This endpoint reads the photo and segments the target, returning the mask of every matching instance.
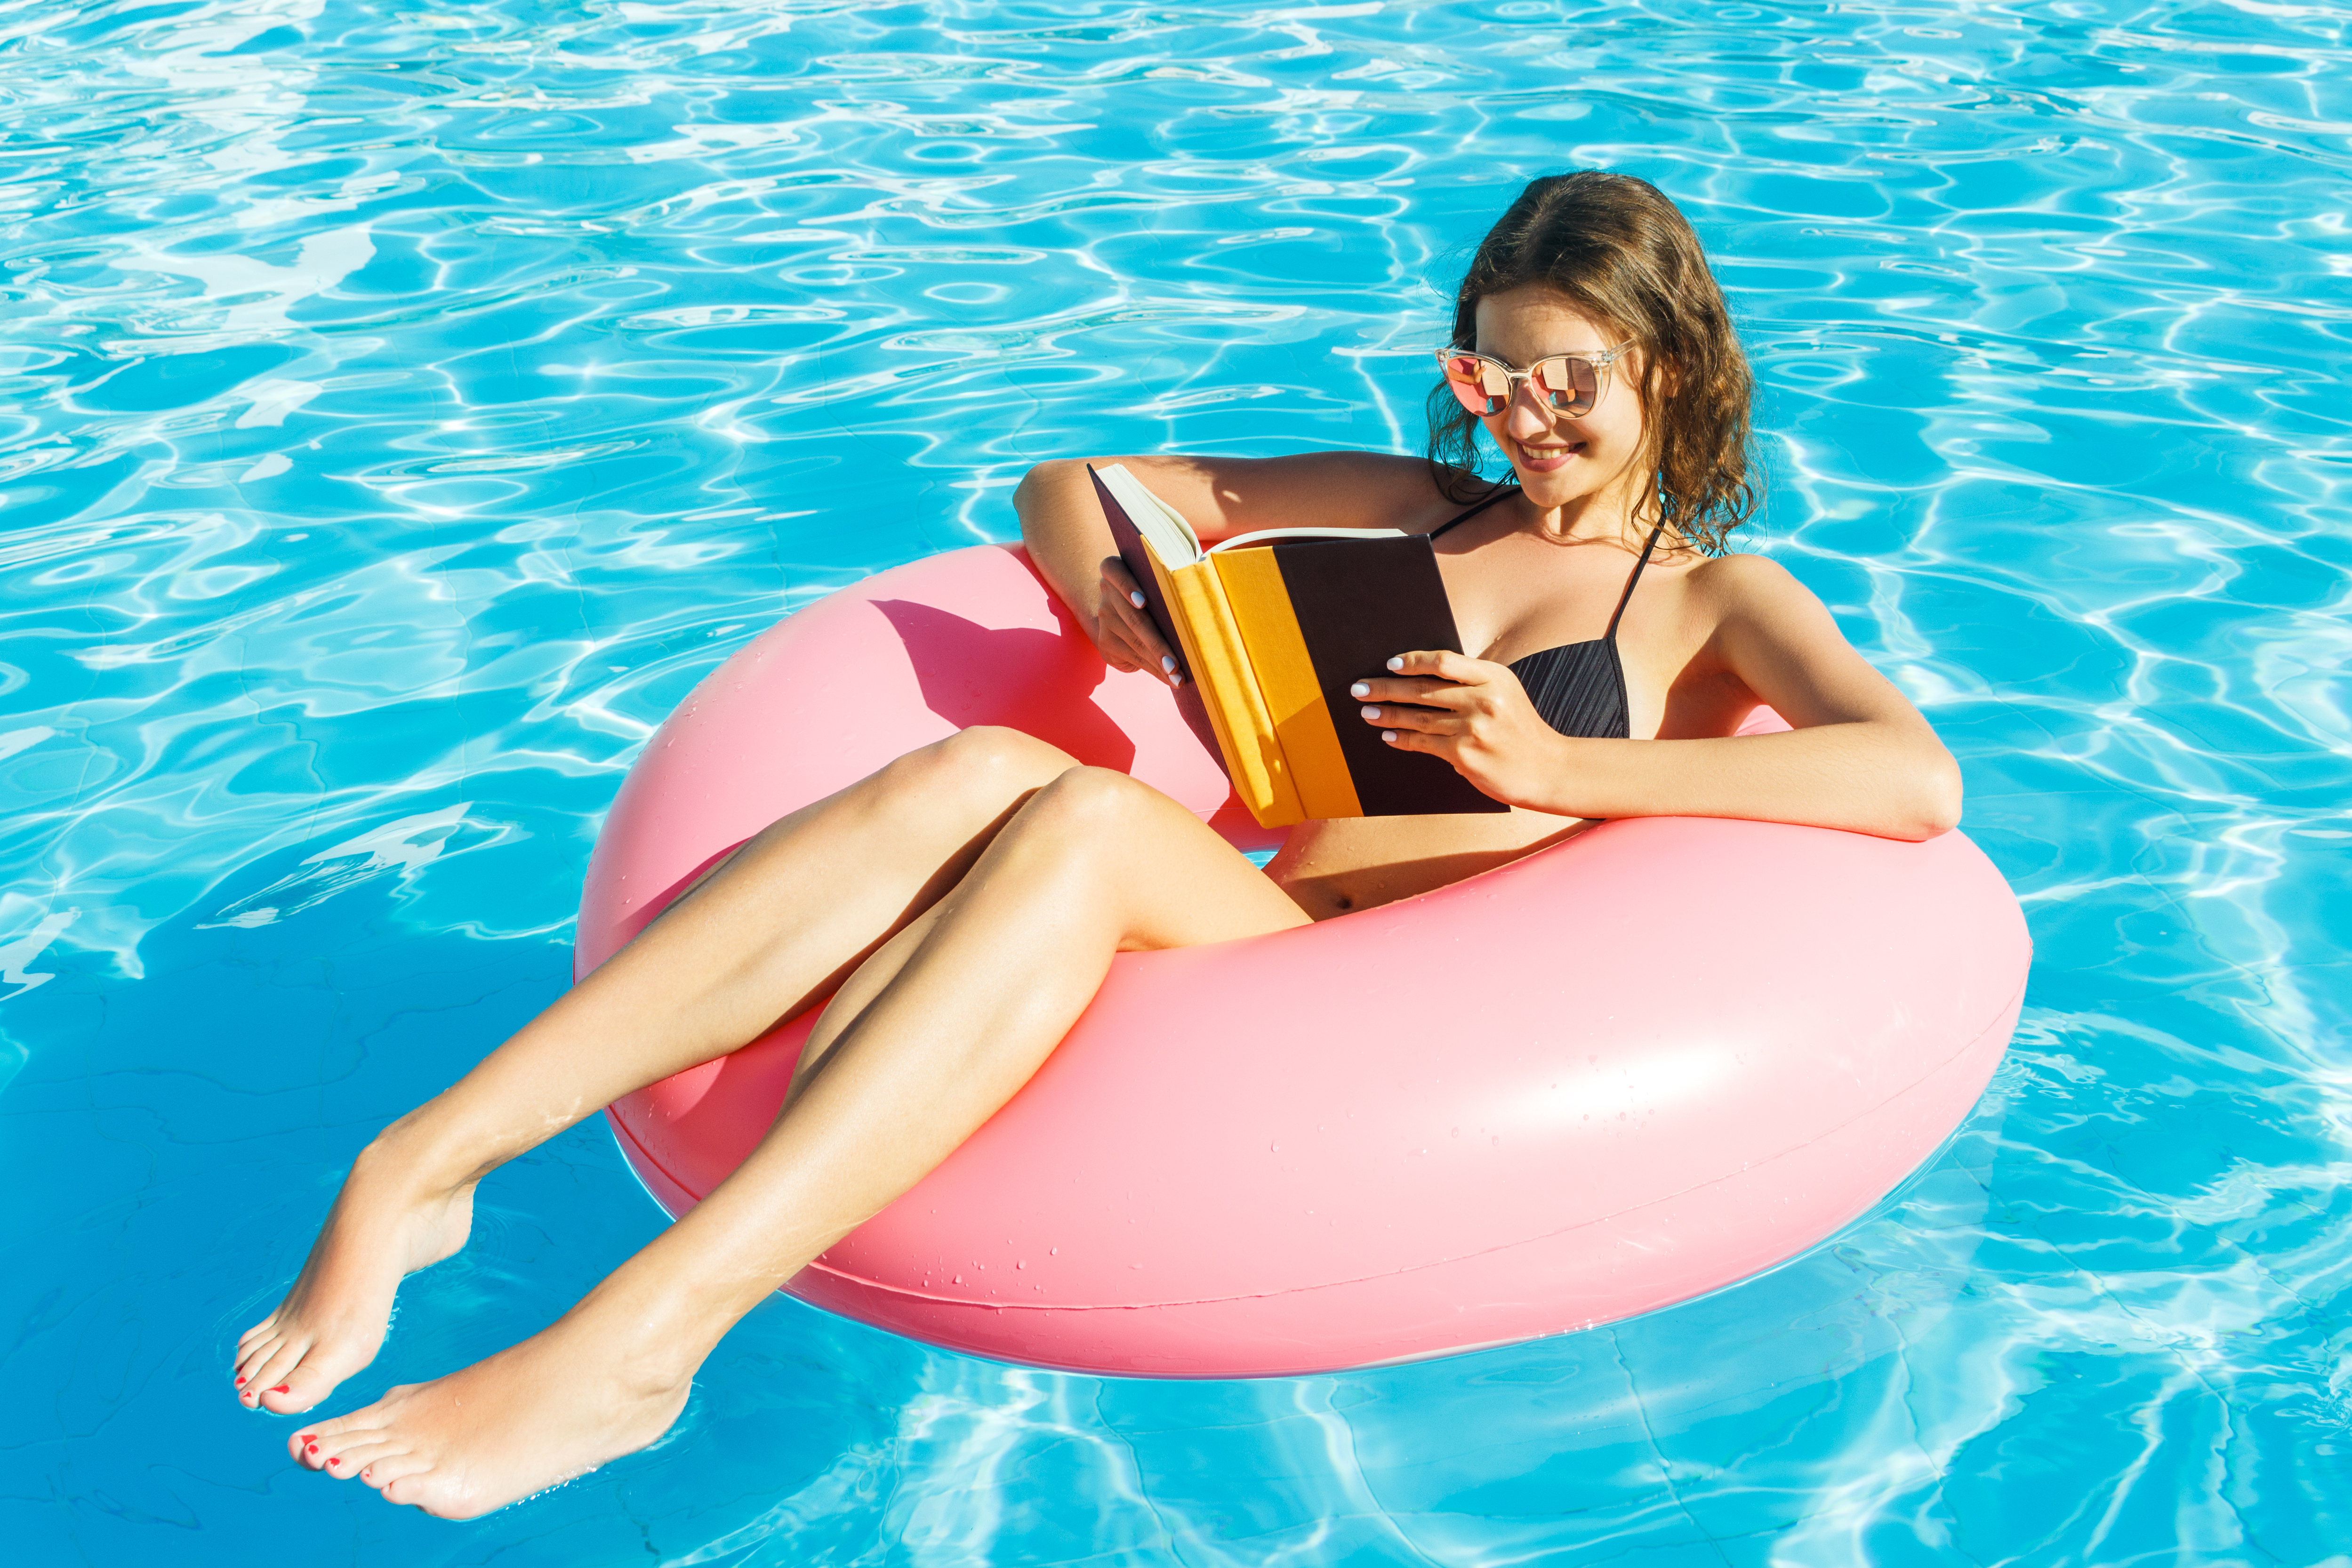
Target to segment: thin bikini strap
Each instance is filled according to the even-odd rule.
[[[1665,526],[1663,521],[1652,531],[1628,579],[1602,640],[1613,642],[1621,620],[1636,584]]]
[[[1494,492],[1467,510],[1433,530],[1425,537],[1433,539],[1459,523],[1469,520],[1492,506],[1514,494],[1518,493],[1518,486],[1505,483],[1499,484]]]

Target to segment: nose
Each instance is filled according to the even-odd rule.
[[[1505,430],[1513,439],[1527,443],[1549,434],[1552,427],[1551,411],[1531,380],[1518,383],[1505,415]]]

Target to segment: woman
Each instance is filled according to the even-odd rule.
[[[627,947],[434,1100],[389,1127],[358,1157],[301,1275],[278,1310],[242,1337],[235,1377],[247,1405],[302,1413],[375,1355],[401,1275],[451,1255],[466,1239],[475,1184],[490,1170],[627,1092],[734,1048],[830,992],[782,1115],[740,1170],[546,1331],[478,1364],[297,1432],[289,1446],[303,1463],[446,1517],[472,1517],[653,1442],[677,1417],[699,1363],[740,1316],[930,1170],[1026,1082],[1087,1004],[1117,952],[1249,938],[1410,895],[1517,858],[1607,816],[1668,814],[1761,817],[1917,839],[1948,829],[1958,814],[1958,770],[1916,711],[1843,642],[1822,606],[1775,564],[1722,550],[1746,511],[1747,373],[1719,292],[1687,223],[1652,186],[1622,176],[1585,173],[1531,184],[1481,246],[1461,289],[1428,462],[1347,452],[1255,460],[1120,458],[1213,538],[1272,524],[1396,527],[1431,532],[1465,641],[1478,656],[1407,649],[1357,692],[1389,743],[1441,755],[1510,813],[1307,823],[1263,874],[1181,806],[1137,782],[1009,730],[966,730],[782,819],[750,842]],[[1036,468],[1014,497],[1034,561],[1117,668],[1173,669],[1118,562],[1080,463]],[[1510,461],[1516,488],[1472,479],[1480,430]],[[1727,738],[1759,701],[1797,727],[1771,737]],[[1449,984],[1444,972],[1406,972],[1400,984]]]

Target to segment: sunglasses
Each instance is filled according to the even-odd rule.
[[[1560,355],[1547,357],[1523,372],[1490,356],[1454,347],[1435,351],[1450,389],[1466,411],[1482,418],[1500,415],[1507,408],[1520,381],[1531,382],[1549,407],[1577,416],[1590,412],[1605,392],[1611,365],[1634,345],[1632,339],[1594,355]]]

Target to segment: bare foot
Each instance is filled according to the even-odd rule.
[[[234,1375],[241,1404],[281,1414],[307,1412],[374,1357],[385,1335],[397,1286],[404,1276],[447,1258],[463,1247],[469,1232],[474,1183],[450,1186],[421,1184],[394,1158],[373,1145],[355,1163],[297,1280],[275,1311],[240,1336]]]
[[[425,1384],[394,1387],[381,1400],[352,1414],[309,1426],[289,1440],[289,1453],[310,1468],[343,1479],[357,1476],[389,1500],[446,1519],[471,1519],[586,1473],[611,1459],[650,1445],[674,1423],[688,1399],[693,1365],[673,1353],[649,1357],[634,1349],[643,1340],[644,1314],[604,1305],[593,1296],[542,1333],[453,1374]]]

